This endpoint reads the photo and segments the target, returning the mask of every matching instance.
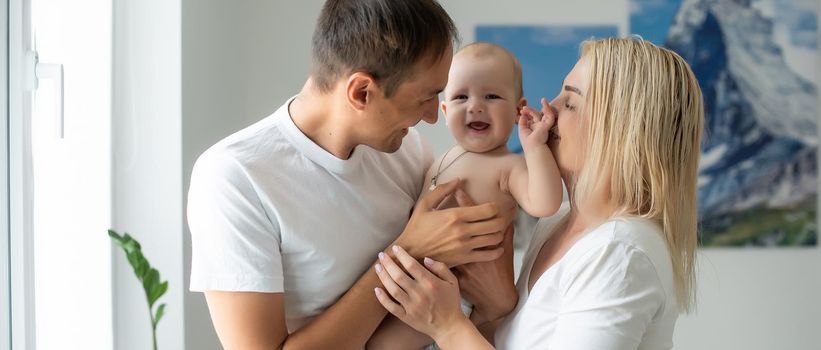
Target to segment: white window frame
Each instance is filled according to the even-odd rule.
[[[8,62],[8,1],[4,1],[0,5],[0,56],[4,63],[0,70],[0,199],[3,203],[0,207],[6,208],[0,211],[0,348],[11,348],[11,314],[10,291],[11,286],[9,266],[10,259],[9,240],[10,236],[9,215],[9,165],[8,138],[9,134],[8,81],[8,71],[9,67]]]
[[[12,349],[35,349],[34,318],[32,223],[32,195],[30,131],[30,119],[32,108],[31,77],[26,75],[34,72],[32,68],[26,66],[26,55],[34,49],[31,34],[31,0],[8,0],[8,163],[8,196],[9,200],[8,227],[10,294],[10,340]]]

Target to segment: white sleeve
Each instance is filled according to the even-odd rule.
[[[206,291],[210,290],[229,291],[284,292],[283,274],[278,225],[269,219],[253,186],[244,170],[234,158],[210,150],[198,159],[193,169],[188,196],[188,222],[191,233],[192,247],[190,291]]]
[[[562,305],[559,313],[557,326],[550,349],[557,350],[574,349],[637,349],[647,328],[657,314],[661,314],[666,295],[655,268],[645,253],[631,246],[618,242],[611,242],[592,250],[573,264],[566,280],[562,281]]]

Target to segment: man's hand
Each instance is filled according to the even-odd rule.
[[[496,248],[502,248],[503,252],[500,257],[492,261],[471,263],[458,266],[454,268],[459,281],[461,296],[475,305],[471,318],[477,325],[500,319],[510,313],[518,303],[518,293],[515,286],[513,266],[513,227],[511,223],[505,231],[503,242]],[[461,207],[469,207],[474,205],[473,200],[465,195],[457,195],[456,199]]]
[[[456,195],[457,199],[466,196],[460,188],[462,180],[456,180],[441,185],[419,200],[405,229],[394,243],[406,249],[410,255],[418,259],[428,257],[452,266],[481,261],[493,261],[503,254],[503,249],[499,245],[504,237],[503,232],[513,219],[513,214],[507,210],[501,211],[494,202],[475,206],[451,208],[442,210],[435,210],[448,196]]]
[[[504,248],[502,255],[494,261],[470,263],[454,267],[455,273],[458,278],[462,297],[475,305],[471,318],[477,325],[496,320],[508,315],[516,306],[518,302],[518,294],[514,282],[513,259],[513,229],[512,225],[505,231],[505,239],[500,246]]]

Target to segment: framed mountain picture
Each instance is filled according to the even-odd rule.
[[[697,76],[705,98],[705,131],[698,182],[699,225],[702,244],[708,246],[817,246],[818,144],[818,32],[817,23],[818,1],[810,0],[630,0],[630,32],[675,51],[687,60]]]

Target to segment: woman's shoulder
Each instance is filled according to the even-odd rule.
[[[655,249],[660,246],[666,247],[664,233],[660,224],[652,220],[639,217],[618,217],[610,220],[595,230],[605,238],[609,238],[611,241],[623,243],[641,249]]]
[[[672,288],[672,269],[670,256],[663,230],[659,224],[651,220],[638,217],[620,217],[609,220],[590,232],[577,242],[575,254],[579,261],[596,256],[600,259],[602,254],[608,255],[610,263],[628,266],[632,264],[637,260],[648,261],[652,269],[666,289]]]

